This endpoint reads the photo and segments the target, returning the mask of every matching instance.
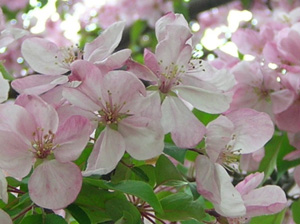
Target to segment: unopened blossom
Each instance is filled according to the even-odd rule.
[[[162,119],[161,121],[164,128],[165,133],[171,132],[172,139],[178,147],[192,147],[198,144],[204,135],[205,131],[205,127],[192,113],[185,103],[187,102],[197,109],[210,113],[220,113],[225,111],[229,108],[229,104],[231,100],[231,95],[225,93],[235,84],[233,76],[224,71],[217,72],[207,64],[201,60],[191,60],[192,53],[191,40],[192,35],[186,21],[182,15],[169,13],[156,22],[156,36],[159,42],[156,47],[155,54],[146,49],[144,53],[145,66],[132,61],[127,61],[127,68],[135,74],[141,79],[150,81],[151,86],[147,89],[153,91],[152,95],[156,98],[161,101]]]
[[[24,95],[20,95],[14,104],[1,105],[0,110],[0,144],[3,146],[0,150],[0,167],[7,172],[8,175],[17,178],[22,178],[28,175],[33,167],[34,169],[28,183],[29,195],[33,202],[42,207],[52,209],[57,209],[64,208],[75,200],[81,188],[82,180],[81,170],[72,162],[78,158],[88,141],[91,133],[91,127],[90,122],[86,118],[79,116],[72,116],[63,123],[59,121],[57,113],[54,108],[46,103],[40,98],[36,96]]]
[[[73,74],[69,76],[63,74],[70,72],[72,63],[78,60],[85,60],[93,63],[103,70],[107,71],[122,67],[124,62],[127,60],[131,53],[131,50],[126,49],[113,53],[120,41],[125,24],[124,22],[117,22],[105,30],[94,40],[92,42],[85,45],[83,51],[74,46],[66,47],[59,47],[54,43],[42,38],[36,37],[29,38],[24,41],[21,48],[23,57],[33,70],[44,75],[34,75],[13,81],[12,86],[17,92],[29,94],[41,94],[50,90],[59,85],[65,84],[72,85],[77,81],[81,81],[86,76],[79,77]]]
[[[146,96],[146,91],[142,82],[135,76],[131,73],[126,71],[113,71],[106,73],[102,73],[96,66],[91,63],[83,63],[80,61],[73,64],[73,68],[78,73],[84,73],[88,77],[76,88],[65,88],[62,95],[72,104],[88,112],[88,116],[93,123],[97,123],[99,127],[105,127],[96,141],[92,152],[88,160],[87,168],[84,175],[101,174],[105,174],[113,170],[121,159],[125,151],[129,153],[134,158],[140,160],[150,159],[162,153],[163,147],[163,139],[164,137],[162,128],[159,122],[161,117],[159,110],[159,101],[156,102],[151,96]]]

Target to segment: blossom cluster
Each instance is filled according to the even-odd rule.
[[[114,194],[116,200],[124,200],[136,206],[141,220],[146,219],[153,223],[152,217],[164,224],[163,220],[180,221],[190,217],[177,218],[166,215],[169,207],[163,203],[170,196],[161,196],[158,206],[144,195],[137,193],[132,189],[117,186],[134,180],[117,172],[122,164],[137,174],[134,181],[139,178],[149,179],[148,173],[137,165],[142,160],[144,165],[155,160],[156,166],[149,165],[147,169],[162,169],[155,172],[157,188],[160,193],[163,185],[174,186],[168,180],[177,180],[186,190],[190,185],[188,177],[183,177],[175,167],[176,161],[165,170],[159,165],[168,154],[166,150],[168,136],[177,152],[193,152],[191,179],[195,184],[196,192],[190,191],[210,203],[212,208],[202,211],[215,218],[214,222],[224,223],[222,217],[229,223],[246,223],[253,217],[279,213],[289,205],[284,190],[278,186],[267,185],[266,181],[271,174],[267,169],[257,172],[259,163],[263,156],[265,146],[274,135],[276,126],[279,130],[288,132],[290,143],[297,148],[299,144],[299,87],[298,78],[299,66],[297,54],[299,34],[298,13],[300,8],[285,8],[279,4],[273,6],[283,10],[270,13],[266,8],[261,9],[263,3],[256,0],[253,13],[268,19],[261,20],[256,27],[241,28],[233,34],[232,39],[243,55],[249,54],[255,57],[251,62],[237,59],[220,52],[218,58],[211,62],[193,56],[194,50],[194,35],[183,15],[169,12],[155,22],[155,34],[157,42],[154,50],[144,49],[143,64],[131,58],[131,49],[118,49],[126,25],[124,21],[113,22],[97,38],[80,48],[76,45],[59,46],[55,43],[44,38],[30,35],[21,29],[7,27],[2,16],[0,23],[0,47],[8,47],[21,38],[20,53],[34,74],[14,79],[9,86],[8,79],[1,77],[0,138],[1,198],[4,203],[9,203],[8,192],[13,192],[16,196],[24,193],[20,187],[8,187],[6,176],[21,181],[25,180],[31,204],[29,208],[38,207],[51,210],[71,209],[88,183],[100,188],[103,195],[111,195],[116,191],[126,193],[127,198]],[[0,209],[0,218],[5,223],[13,223],[9,215]],[[19,94],[13,102],[7,101],[10,87]],[[206,122],[196,113],[216,115],[216,119]],[[297,150],[285,156],[286,161],[300,157]],[[300,184],[300,169],[298,165],[294,172],[295,181]],[[244,176],[238,183],[233,183],[232,176],[236,173]],[[176,169],[170,177],[161,177],[159,173],[169,172],[168,169]],[[109,203],[112,196],[104,196],[105,211]],[[125,162],[129,158],[133,162],[132,167]],[[84,155],[85,159],[79,165],[78,160]],[[124,177],[120,182],[117,175]],[[21,217],[16,216],[14,221]]]

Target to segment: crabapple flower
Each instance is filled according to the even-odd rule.
[[[225,115],[221,115],[215,120],[211,122],[207,125],[206,144],[206,151],[210,159],[214,162],[228,166],[232,163],[237,161],[238,154],[246,154],[255,152],[264,146],[271,138],[274,132],[274,126],[272,121],[268,115],[262,112],[258,112],[248,108],[244,108],[229,113]]]
[[[240,194],[234,187],[231,182],[231,178],[226,171],[220,164],[212,162],[207,156],[199,155],[196,160],[195,165],[196,171],[196,175],[197,191],[205,198],[212,202],[216,211],[221,215],[227,217],[240,217],[246,215],[246,209],[244,203]]]
[[[26,177],[34,166],[34,169],[28,183],[29,195],[33,202],[42,207],[52,209],[57,209],[64,208],[75,200],[81,188],[82,180],[81,170],[75,164],[71,162],[78,158],[88,141],[91,133],[91,126],[89,120],[80,116],[72,116],[63,123],[59,121],[57,113],[53,107],[49,105],[37,96],[24,95],[20,95],[17,99],[15,104],[0,105],[0,143],[3,147],[0,150],[0,167],[13,177],[20,178]]]
[[[163,139],[164,137],[162,128],[159,122],[161,114],[155,110],[159,107],[159,101],[157,102],[150,96],[146,96],[146,91],[142,82],[135,76],[131,73],[126,71],[113,71],[103,74],[94,64],[82,63],[80,61],[73,65],[78,66],[77,73],[86,73],[87,77],[77,88],[65,88],[62,95],[72,104],[90,113],[93,121],[105,128],[95,142],[94,148],[88,160],[87,168],[83,175],[101,174],[105,174],[111,171],[115,168],[126,150],[133,158],[141,160],[148,159],[157,156],[162,153],[163,147]]]
[[[192,35],[186,21],[182,15],[169,13],[156,22],[156,35],[159,42],[156,47],[155,54],[146,49],[144,53],[145,66],[132,61],[126,61],[127,69],[135,74],[141,79],[149,81],[151,85],[148,89],[153,91],[156,98],[161,101],[162,119],[161,121],[164,129],[165,134],[170,132],[173,140],[178,147],[192,147],[199,143],[205,133],[205,127],[192,113],[185,103],[187,102],[197,109],[210,113],[220,113],[226,111],[228,107],[232,97],[223,93],[234,85],[234,78],[226,74],[213,74],[214,70],[207,63],[207,65],[201,60],[190,60],[192,55],[191,39]],[[209,68],[212,73],[201,74],[205,68]]]
[[[121,40],[122,34],[125,24],[124,22],[117,22],[108,28],[93,41],[85,45],[83,51],[76,49],[72,46],[67,48],[60,48],[54,43],[42,38],[34,37],[26,39],[23,43],[21,48],[22,54],[27,63],[31,66],[34,71],[45,75],[34,75],[15,80],[12,82],[12,86],[17,92],[22,93],[38,95],[48,91],[57,86],[75,81],[80,81],[86,76],[80,77],[72,74],[69,76],[62,75],[71,71],[72,62],[79,60],[85,60],[93,63],[103,70],[107,71],[122,67],[124,62],[128,59],[131,53],[130,49],[126,49],[113,53],[113,52]]]

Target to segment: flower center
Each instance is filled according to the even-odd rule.
[[[182,64],[181,68],[180,68],[172,62],[170,65],[165,67],[163,72],[162,73],[158,75],[160,80],[159,89],[161,92],[165,94],[169,92],[172,87],[180,84],[181,80],[180,78],[185,74],[184,66]],[[161,66],[162,61],[160,61],[159,63]]]
[[[32,133],[33,137],[33,141],[32,139],[31,144],[32,148],[29,150],[33,152],[36,158],[43,159],[47,158],[50,154],[53,154],[53,150],[59,145],[54,145],[53,142],[55,135],[50,129],[48,132],[49,133],[44,134],[44,129],[40,128],[37,128],[37,131]]]
[[[130,111],[129,110],[125,111],[125,113],[121,111],[126,103],[124,100],[123,104],[119,104],[113,103],[112,97],[112,93],[108,90],[108,101],[101,105],[102,109],[99,111],[98,111],[97,115],[99,118],[99,122],[100,124],[109,125],[116,125],[119,123],[118,122],[127,117],[131,115],[129,113]],[[100,101],[101,103],[101,98]]]
[[[59,55],[60,56],[55,56],[56,60],[57,59],[59,60],[54,64],[61,66],[61,67],[69,69],[71,63],[75,61],[75,60],[82,59],[83,55],[82,49],[81,51],[78,47],[79,46],[74,47],[72,44],[70,47],[64,48],[65,47],[60,48]]]

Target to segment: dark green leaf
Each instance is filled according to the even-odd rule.
[[[86,165],[87,160],[91,153],[93,149],[94,144],[89,143],[88,144],[82,152],[79,158],[73,162],[76,164],[82,169],[80,170],[84,170]]]
[[[75,204],[72,204],[70,205],[66,208],[77,222],[80,224],[90,224],[91,222],[88,216],[85,212],[85,211],[80,208],[80,207]]]
[[[215,114],[209,114],[199,110],[195,108],[193,109],[193,113],[205,126],[210,122],[216,119],[219,115]]]
[[[118,183],[110,183],[103,180],[97,180],[89,178],[84,178],[84,182],[94,186],[100,187],[104,189],[109,189],[118,191],[132,195],[136,196],[141,199],[147,202],[152,208],[158,212],[161,212],[162,210],[161,206],[156,196],[153,191],[152,187],[148,184],[144,182],[141,181],[129,180],[122,181]]]
[[[145,181],[152,187],[156,186],[155,185],[156,179],[155,173],[155,169],[154,166],[146,164],[146,165],[139,166],[138,168],[143,171],[146,176],[147,176],[148,180],[149,181]],[[138,176],[136,176],[135,180],[143,180]]]
[[[119,220],[123,217],[122,223],[134,224],[138,224],[141,223],[141,217],[140,213],[137,208],[124,197],[125,198],[114,198],[106,202],[106,210],[108,215],[115,221]]]
[[[164,152],[166,154],[172,157],[178,161],[183,164],[184,162],[186,151],[186,149],[184,149],[180,148],[173,144],[169,143],[165,143]]]
[[[155,169],[156,179],[157,186],[158,185],[165,184],[169,181],[179,180],[180,181],[184,181],[184,179],[180,173],[178,171],[174,165],[165,155],[161,155],[157,161]]]
[[[176,221],[194,219],[201,221],[205,216],[204,210],[200,202],[196,201],[193,200],[193,197],[187,194],[180,192],[179,193],[173,194],[166,197],[165,197],[160,201],[163,208],[164,212],[163,214],[157,214],[160,218],[169,220],[170,221]]]
[[[243,6],[245,9],[249,9],[251,6],[253,2],[253,0],[241,0],[241,2]]]
[[[138,167],[134,167],[131,169],[133,173],[134,173],[142,180],[146,182],[150,181],[149,180],[148,176],[147,176],[143,170]]]
[[[55,214],[48,214],[44,216],[42,215],[33,215],[25,217],[20,224],[67,224],[67,223],[64,218]]]

